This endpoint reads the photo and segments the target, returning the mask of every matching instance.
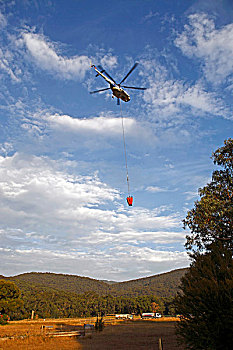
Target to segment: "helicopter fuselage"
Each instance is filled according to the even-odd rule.
[[[111,97],[114,97],[119,98],[125,102],[126,102],[130,101],[130,97],[128,93],[120,87],[113,85],[115,86],[111,85],[113,86],[110,85],[110,87],[112,91],[113,96]]]

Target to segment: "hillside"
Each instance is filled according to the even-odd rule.
[[[168,315],[174,314],[175,310],[172,301],[178,289],[181,278],[188,269],[181,269],[157,275],[124,282],[102,281],[80,276],[49,273],[26,273],[11,277],[3,277],[4,279],[13,281],[17,284],[21,291],[22,305],[10,314],[11,319],[21,319],[30,318],[33,309],[39,318],[58,318],[91,317],[101,314],[102,315],[120,313],[129,313],[140,314],[144,312],[152,311],[151,305],[155,302],[159,305],[159,309],[163,314]]]
[[[184,267],[183,269],[179,269],[171,271],[166,273],[129,281],[115,284],[112,287],[115,293],[111,293],[114,294],[128,296],[153,295],[157,295],[159,297],[164,297],[166,298],[174,296],[178,290],[178,287],[180,283],[181,277],[185,274],[188,269]]]
[[[180,280],[187,270],[184,268],[161,274],[124,282],[109,283],[108,281],[101,281],[94,279],[72,275],[57,274],[51,273],[34,273],[36,272],[21,274],[13,277],[7,278],[14,281],[22,291],[29,291],[35,287],[41,290],[50,290],[61,291],[70,293],[83,294],[89,292],[93,292],[100,295],[105,295],[110,294],[114,296],[123,296],[132,297],[148,295],[155,295],[166,298],[172,297],[176,294]]]
[[[22,290],[28,289],[32,285],[45,289],[61,291],[74,293],[79,294],[83,294],[87,292],[94,292],[98,294],[109,294],[109,287],[107,283],[97,280],[86,277],[77,276],[73,275],[57,274],[53,273],[40,273],[32,272],[18,275],[11,278],[18,286]]]

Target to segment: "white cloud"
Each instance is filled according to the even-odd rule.
[[[109,68],[107,67],[111,68],[117,65],[117,57],[112,55],[111,53],[108,53],[104,55],[100,60],[101,65],[103,65],[103,67]]]
[[[21,71],[13,61],[14,61],[14,58],[12,53],[7,50],[5,50],[3,51],[0,47],[0,70],[4,71],[14,82],[20,82],[20,80],[19,76],[16,76],[21,74]]]
[[[117,249],[111,249],[108,255],[96,249],[91,250],[88,252],[80,250],[67,252],[63,250],[55,252],[49,249],[23,248],[14,249],[8,248],[0,248],[0,252],[3,259],[7,264],[9,271],[9,275],[14,275],[26,270],[30,265],[30,271],[48,271],[48,265],[50,272],[65,273],[77,274],[83,276],[88,276],[101,279],[105,278],[111,280],[116,280],[121,281],[127,279],[145,277],[145,270],[148,275],[164,272],[189,265],[187,254],[184,252],[179,252],[163,251],[149,248],[145,248],[125,246]],[[137,270],[135,270],[135,261],[137,265]],[[95,267],[93,270],[93,263]]]
[[[176,232],[177,231],[159,231],[161,230],[153,231],[147,231],[132,229],[130,224],[125,219],[125,225],[128,226],[124,229],[121,224],[122,229],[118,233],[104,232],[100,231],[92,234],[90,242],[89,237],[84,237],[80,238],[80,242],[85,243],[88,239],[89,246],[99,244],[97,245],[104,244],[108,244],[110,243],[115,245],[118,244],[118,245],[131,244],[138,246],[141,244],[156,244],[165,245],[173,243],[174,244],[180,243],[184,243],[184,232],[180,231]],[[167,228],[164,224],[165,230]],[[145,227],[147,226],[145,222]]]
[[[133,211],[128,212],[122,209],[116,210],[105,210],[103,206],[108,202],[119,201],[120,195],[118,191],[101,182],[97,174],[82,176],[73,174],[76,163],[69,161],[54,161],[46,157],[26,156],[17,153],[10,157],[0,157],[0,184],[2,217],[8,226],[14,221],[20,225],[24,224],[25,217],[39,228],[41,223],[40,218],[43,217],[43,223],[50,226],[53,222],[55,227],[57,227],[56,221],[70,232],[78,232],[82,235],[88,233],[99,231],[100,227],[102,232],[112,232],[112,230],[117,233],[124,231],[126,226],[129,231],[149,230],[154,229],[158,230],[171,229],[180,226],[180,219],[176,214],[168,215],[164,215],[164,212],[169,209],[165,207],[157,208],[152,210],[135,207]],[[77,224],[88,222],[89,226],[77,231]],[[8,217],[3,216],[8,212]]]
[[[161,251],[146,247],[138,247],[135,249],[131,249],[129,253],[131,257],[134,257],[139,260],[144,260],[148,262],[158,262],[162,263],[165,261],[173,261],[177,260],[178,255],[179,256],[183,258],[186,258],[186,253],[184,252],[175,252]]]
[[[220,29],[216,29],[213,19],[209,18],[206,14],[193,14],[189,16],[189,24],[184,26],[184,31],[176,38],[175,44],[181,49],[183,53],[189,57],[196,57],[203,60],[203,70],[207,79],[213,83],[222,83],[227,77],[233,73],[233,62],[232,58],[233,54],[233,43],[232,39],[233,35],[233,23],[226,25]]]
[[[166,188],[162,188],[157,186],[148,186],[146,189],[146,191],[154,193],[163,192],[172,192],[176,191],[176,189],[170,190]]]
[[[0,154],[6,155],[11,151],[13,151],[13,146],[12,144],[8,142],[4,142],[3,144],[0,144]]]
[[[121,118],[110,117],[106,117],[102,116],[85,119],[74,118],[70,116],[66,115],[60,115],[56,114],[54,115],[50,115],[48,118],[52,125],[60,127],[69,130],[83,132],[87,131],[92,132],[99,134],[122,134],[121,123]],[[128,129],[135,128],[137,123],[134,119],[130,118],[125,119],[125,123]]]
[[[142,22],[142,23],[147,22],[147,21],[152,19],[152,18],[160,16],[159,15],[159,13],[157,12],[153,12],[151,9],[150,12],[146,15],[143,17]]]
[[[170,252],[168,246],[183,244],[184,238],[179,215],[173,212],[167,207],[155,208],[151,210],[134,206],[133,211],[123,206],[119,191],[102,182],[97,174],[83,175],[75,175],[79,165],[73,161],[55,161],[45,157],[28,156],[17,153],[12,156],[0,157],[0,219],[1,253],[4,257],[5,266],[9,274],[30,270],[45,271],[49,261],[50,271],[75,273],[100,278],[123,279],[138,276],[138,271],[143,271],[147,268],[153,274],[157,272],[164,272],[164,265],[168,269],[173,269],[176,262],[178,267],[187,262],[184,257],[185,253]],[[138,264],[135,270],[135,260]],[[163,263],[162,269],[159,263]]]
[[[56,51],[55,45],[43,36],[44,35],[27,32],[22,34],[22,37],[28,51],[39,67],[50,72],[59,74],[59,77],[66,79],[83,79],[86,72],[90,67],[90,60],[86,55],[79,56],[75,56],[71,58],[66,57],[58,54]]]
[[[146,189],[146,191],[154,193],[161,192],[167,192],[167,189],[158,187],[159,186],[148,186]]]
[[[105,115],[101,112],[100,116],[91,118],[74,118],[70,116],[66,115],[59,115],[57,114],[44,117],[50,122],[51,126],[56,127],[63,131],[82,132],[80,133],[88,132],[96,134],[104,135],[108,137],[111,137],[115,135],[122,135],[122,118],[117,118],[110,115]],[[124,127],[126,131],[128,136],[138,137],[138,136],[146,138],[153,138],[153,133],[147,125],[139,122],[135,119],[126,117],[124,120]]]
[[[157,81],[155,78],[149,89],[144,93],[144,100],[148,103],[147,108],[151,109],[158,120],[168,122],[168,121],[172,122],[173,126],[182,123],[188,114],[186,109],[191,110],[193,114],[205,114],[207,113],[216,115],[220,115],[225,117],[229,117],[229,111],[224,106],[222,101],[213,93],[206,91],[200,82],[197,82],[194,86],[189,86],[181,81],[169,80],[164,80],[164,79]]]
[[[184,194],[186,195],[186,199],[189,200],[193,200],[193,199],[198,197],[198,191],[186,191]]]
[[[198,82],[195,86],[188,87],[183,93],[182,95],[178,96],[177,100],[177,104],[178,103],[189,106],[191,108],[201,111],[205,113],[210,113],[210,114],[227,116],[228,115],[228,111],[227,110],[224,106],[222,101],[213,93],[205,91],[202,85]]]
[[[76,142],[75,146],[72,146],[73,150],[77,148],[90,149],[97,149],[109,147],[108,142],[112,143],[117,140],[122,142],[122,117],[115,117],[112,112],[100,112],[98,117],[81,118],[79,117],[76,118],[69,115],[59,114],[57,113],[53,114],[47,110],[42,110],[27,117],[23,116],[22,118],[21,127],[23,131],[29,133],[32,138],[42,139],[49,134],[49,138],[46,140],[52,143],[51,139],[57,140],[62,138],[62,142],[63,146],[68,146],[74,142],[75,137],[79,136],[79,142]],[[123,121],[125,133],[127,135],[127,139],[133,140],[136,147],[138,144],[138,137],[145,144],[152,144],[157,140],[151,127],[151,123],[147,121],[138,121],[134,118],[130,117],[124,117]]]
[[[170,64],[168,69],[160,63],[159,58],[153,58],[157,54],[149,51],[144,55],[148,57],[144,58],[140,61],[144,68],[141,74],[146,81],[147,89],[144,93],[143,98],[145,102],[144,106],[147,119],[155,123],[153,127],[157,130],[156,135],[161,139],[160,133],[161,129],[164,136],[167,132],[165,139],[169,142],[182,142],[188,142],[190,139],[190,134],[194,132],[191,128],[196,126],[195,121],[192,121],[192,125],[190,126],[189,118],[195,116],[199,117],[208,116],[219,116],[228,119],[232,119],[232,113],[230,109],[229,104],[225,103],[223,94],[219,95],[218,91],[211,91],[203,78],[193,82],[189,82],[179,79],[174,79]],[[191,45],[190,42],[187,37],[187,45]]]
[[[7,21],[4,15],[0,12],[0,28],[2,28],[6,26],[7,25]]]
[[[48,225],[57,221],[65,226],[70,219],[72,223],[68,224],[68,230],[79,221],[93,220],[93,211],[90,207],[99,205],[119,198],[119,193],[100,181],[97,175],[83,176],[76,176],[68,173],[61,170],[59,162],[55,162],[43,157],[28,157],[16,154],[11,157],[0,157],[0,167],[1,179],[0,183],[2,218],[5,217],[4,221],[9,225],[13,223],[17,224],[24,225],[24,220],[33,225],[33,222],[37,228],[41,225],[40,218],[43,217],[43,224]],[[105,216],[108,215],[107,211],[95,210],[96,220],[105,221]],[[69,161],[65,164],[69,167]]]

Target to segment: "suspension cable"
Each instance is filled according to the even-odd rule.
[[[124,120],[122,110],[122,103],[120,103],[121,114],[122,126],[123,138],[124,148],[125,162],[126,172],[127,178],[128,194],[130,197],[130,192],[129,179],[128,168],[127,161],[127,157],[126,146],[125,137],[124,124]]]

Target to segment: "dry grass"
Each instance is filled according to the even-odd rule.
[[[29,338],[23,339],[12,340],[2,341],[0,344],[0,349],[3,350],[7,349],[8,350],[42,350],[46,349],[47,350],[75,350],[73,349],[81,350],[82,346],[78,343],[76,339],[64,338],[60,339],[56,338],[47,338],[40,336],[36,337],[30,336]]]
[[[82,319],[41,320],[33,321],[22,321],[12,322],[8,325],[0,327],[0,350],[40,350],[44,349],[49,350],[110,350],[121,350],[125,349],[129,350],[142,349],[150,350],[158,349],[158,339],[163,338],[164,350],[183,350],[181,346],[177,347],[174,327],[175,323],[167,319],[153,320],[117,321],[109,319],[103,332],[95,332],[84,337],[73,337],[51,338],[45,335],[51,331],[62,330],[66,331],[79,330],[84,323],[95,323],[95,318],[86,320]],[[52,329],[41,330],[41,325],[53,326]]]
[[[32,321],[26,320],[14,322],[11,322],[7,325],[0,327],[0,350],[6,350],[4,349],[13,350],[40,350],[44,349],[53,350],[70,350],[74,349],[81,350],[82,346],[77,342],[77,338],[71,338],[67,337],[63,338],[51,338],[46,336],[47,333],[52,330],[76,330],[84,321],[80,319],[75,320],[71,319],[67,320],[64,319],[60,320],[50,320],[42,321],[44,320]],[[42,325],[48,325],[54,327],[51,329],[47,329],[43,332],[41,328]]]

